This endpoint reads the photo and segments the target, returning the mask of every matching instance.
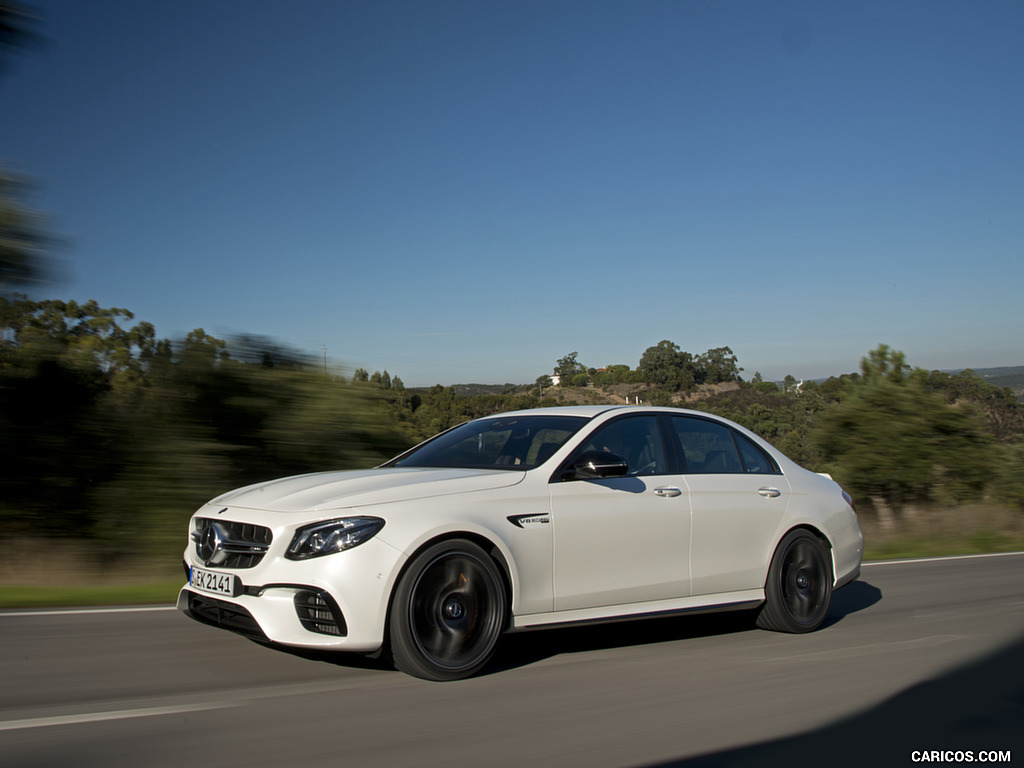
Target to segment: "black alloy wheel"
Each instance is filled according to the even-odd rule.
[[[821,625],[827,615],[832,592],[832,572],[829,551],[818,536],[807,530],[797,529],[786,535],[777,548],[771,564],[765,586],[765,602],[757,618],[757,626],[780,632],[801,633],[813,631]]]
[[[488,662],[505,627],[507,599],[502,577],[493,559],[476,544],[464,540],[443,541],[428,548],[415,558],[401,579],[395,593],[390,612],[390,643],[392,658],[397,668],[414,676],[432,680],[454,680],[468,677],[480,671]]]

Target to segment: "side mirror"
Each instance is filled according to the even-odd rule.
[[[601,478],[622,477],[628,473],[628,464],[626,460],[615,454],[608,452],[595,450],[585,452],[576,459],[572,466],[575,477],[592,479]]]

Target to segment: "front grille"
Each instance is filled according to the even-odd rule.
[[[267,527],[233,521],[204,518],[196,518],[192,536],[196,554],[206,564],[220,568],[241,569],[254,567],[262,560],[273,539],[271,529]],[[215,527],[221,542],[217,550],[211,554],[203,552],[203,533],[209,527]]]
[[[189,592],[186,614],[200,622],[238,633],[257,640],[268,642],[267,637],[249,612],[237,605],[224,601]]]
[[[347,635],[347,626],[339,608],[334,601],[326,593],[319,591],[304,591],[297,592],[294,601],[297,615],[303,627],[312,632],[342,637]]]

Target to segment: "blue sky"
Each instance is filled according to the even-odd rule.
[[[33,294],[126,307],[170,339],[199,327],[217,336],[261,334],[348,368],[386,369],[409,385],[531,382],[571,351],[587,366],[637,362],[645,349],[667,338],[692,353],[731,346],[747,376],[814,378],[858,370],[859,359],[881,342],[906,352],[909,363],[926,368],[1024,365],[1024,5],[1016,0],[892,2],[378,2],[230,0],[36,0],[49,46],[16,56],[0,79],[0,163],[32,175],[42,184],[34,201],[64,238],[64,280]]]

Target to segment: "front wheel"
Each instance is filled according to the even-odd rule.
[[[392,659],[397,668],[413,676],[438,681],[463,679],[480,671],[489,660],[504,629],[507,610],[507,598],[500,572],[492,559],[477,545],[465,540],[443,541],[429,547],[415,558],[399,582],[390,611],[390,642]]]
[[[757,617],[757,625],[762,628],[781,632],[802,633],[813,631],[821,625],[827,613],[832,592],[832,572],[828,550],[818,537],[806,530],[800,529],[789,532],[780,543],[773,557],[765,586],[766,601]]]

